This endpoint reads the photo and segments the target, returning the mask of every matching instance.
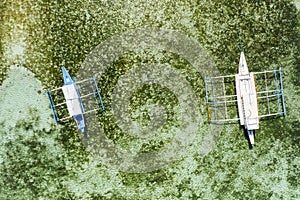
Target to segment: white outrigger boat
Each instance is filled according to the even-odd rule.
[[[90,78],[77,82],[72,78],[64,67],[62,67],[62,71],[64,80],[64,84],[62,87],[51,90],[47,90],[46,93],[50,102],[50,106],[52,110],[53,115],[55,123],[59,123],[63,122],[69,118],[73,118],[74,119],[79,130],[83,133],[86,131],[85,114],[90,112],[94,112],[98,110],[104,110],[104,106],[102,100],[97,84],[96,79],[94,78]],[[97,107],[93,109],[89,110],[85,110],[85,106],[83,104],[83,98],[86,98],[92,95],[94,97]],[[84,83],[87,83],[92,90],[87,94],[80,94],[78,86],[79,85]],[[56,108],[62,106],[66,106],[69,114],[69,116],[61,116]],[[53,96],[57,96],[60,91],[62,91],[64,98],[64,102],[57,102]]]
[[[250,146],[254,145],[255,130],[259,129],[259,119],[265,117],[280,115],[286,115],[286,110],[284,100],[284,94],[281,69],[259,72],[249,72],[245,57],[244,52],[241,52],[239,65],[238,74],[233,75],[210,77],[205,77],[206,101],[208,109],[208,117],[210,122],[215,123],[223,123],[235,121],[239,121],[247,133]],[[232,115],[231,109],[237,105],[238,113],[238,117]],[[235,83],[235,94],[228,94],[229,88],[234,88]],[[256,85],[259,81],[262,85]],[[224,81],[230,79],[234,81]],[[228,82],[230,83],[229,87],[227,86]]]

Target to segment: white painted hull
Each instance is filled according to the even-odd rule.
[[[241,125],[244,125],[247,130],[254,130],[259,128],[259,124],[258,107],[256,90],[254,78],[254,74],[253,73],[249,73],[245,58],[243,53],[242,51],[241,56],[239,68],[239,74],[235,74],[236,90],[238,107],[238,111]]]

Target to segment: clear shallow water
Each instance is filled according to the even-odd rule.
[[[44,128],[50,129],[49,112],[48,102],[45,97],[42,85],[40,81],[38,81],[30,71],[23,67],[14,65],[10,67],[7,77],[1,86],[1,93],[0,97],[1,107],[1,116],[0,121],[5,121],[4,128],[5,132],[8,132],[8,127],[14,127],[17,121],[22,120],[26,120],[30,114],[30,110],[34,110],[38,109],[37,115],[41,117],[41,123],[39,128],[43,127]]]
[[[7,128],[1,129],[0,190],[2,198],[26,199],[37,198],[68,199],[72,198],[79,199],[107,198],[116,199],[174,199],[178,198],[189,199],[195,198],[212,199],[252,198],[261,199],[299,199],[299,125],[298,101],[299,87],[295,83],[297,79],[294,62],[297,54],[294,33],[295,17],[288,18],[291,7],[280,3],[272,5],[244,3],[242,14],[237,14],[238,3],[232,2],[222,4],[217,1],[210,4],[182,2],[177,4],[161,1],[124,3],[120,1],[109,2],[99,1],[90,1],[75,3],[70,1],[59,5],[55,2],[49,3],[37,1],[7,1],[2,4],[2,16],[1,37],[2,53],[1,70],[5,71],[14,63],[21,64],[32,72],[32,74],[21,68],[12,70],[6,78],[1,86],[0,111],[6,114],[1,115],[1,125]],[[187,150],[184,158],[162,169],[149,173],[132,173],[120,172],[95,161],[95,157],[87,153],[72,122],[63,126],[50,125],[51,115],[46,96],[43,96],[45,88],[53,88],[62,84],[59,64],[63,63],[73,75],[77,72],[86,55],[98,44],[115,35],[144,25],[176,29],[191,37],[196,38],[210,53],[220,69],[221,73],[235,73],[238,60],[237,36],[239,28],[242,28],[243,41],[248,63],[256,71],[270,68],[275,63],[283,66],[287,100],[288,117],[263,121],[257,135],[257,147],[250,151],[238,125],[226,125],[221,135],[210,134],[213,148],[205,157],[199,153],[203,135],[210,133],[205,125],[199,127],[199,133]],[[111,93],[118,80],[125,72],[141,62],[148,63],[167,63],[182,71],[199,96],[199,113],[205,119],[206,115],[201,77],[190,68],[188,64],[177,56],[163,51],[138,49],[137,52],[129,52],[113,63],[109,70],[101,79],[104,98],[108,110],[99,118],[107,136],[117,144],[125,148],[135,150],[134,145],[144,151],[159,151],[162,145],[154,139],[146,143],[136,141],[119,128],[113,120],[113,114],[110,107]],[[170,102],[161,102],[163,106],[171,106],[167,110],[170,116],[175,115],[176,99],[169,92],[153,86],[135,95],[139,101],[132,102],[136,107],[143,106],[143,100],[150,99],[149,103],[157,100],[160,93]],[[147,111],[137,110],[134,115],[142,123],[148,123]],[[63,49],[61,54],[59,50],[59,33],[58,18],[62,21],[61,33]],[[170,117],[166,129],[181,123],[174,118]],[[25,113],[16,116],[12,113],[20,111]],[[169,142],[163,139],[163,145]],[[30,117],[24,118],[29,113]]]
[[[295,0],[296,7],[299,9],[300,9],[300,1],[299,0]]]

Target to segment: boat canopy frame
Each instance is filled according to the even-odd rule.
[[[89,78],[76,82],[74,79],[74,85],[76,90],[79,95],[78,94],[78,99],[80,103],[83,113],[81,114],[85,114],[93,112],[100,110],[105,110],[105,106],[104,106],[101,94],[95,77],[91,78]],[[73,117],[71,116],[67,116],[66,112],[64,113],[60,113],[59,111],[62,106],[65,110],[67,106],[67,103],[62,94],[62,88],[64,87],[60,87],[52,90],[46,90],[46,94],[47,94],[55,123],[62,123],[66,121],[71,118]],[[92,101],[88,101],[89,100],[87,99],[91,97],[95,100],[95,104],[94,108],[89,108],[88,104],[84,104],[86,98],[87,100],[86,102],[90,103]]]
[[[226,123],[235,122],[239,120],[237,109],[237,96],[235,92],[235,75],[229,75],[225,76],[204,77],[205,91],[205,96],[208,115],[208,121],[211,123]],[[257,98],[258,102],[259,118],[263,118],[273,116],[286,115],[286,109],[285,105],[283,83],[282,76],[282,72],[281,67],[280,69],[264,71],[262,72],[253,72],[255,81]]]

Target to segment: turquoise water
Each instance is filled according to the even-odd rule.
[[[1,113],[0,191],[0,199],[299,199],[299,165],[299,91],[299,15],[292,1],[274,1],[266,3],[249,1],[241,2],[233,0],[224,2],[216,1],[182,1],[177,3],[168,1],[63,1],[29,1],[1,1],[0,6],[1,65],[0,108]],[[51,111],[44,93],[45,89],[58,87],[62,84],[60,67],[63,63],[72,75],[80,72],[81,64],[92,49],[116,35],[145,26],[155,29],[160,28],[175,30],[201,44],[208,53],[222,75],[236,73],[241,45],[244,49],[249,67],[253,72],[276,68],[281,66],[283,70],[287,112],[287,116],[261,121],[260,128],[256,133],[256,147],[252,150],[248,150],[248,145],[238,124],[231,124],[220,127],[220,132],[213,132],[208,124],[204,97],[203,78],[183,56],[167,50],[139,47],[123,54],[110,65],[100,78],[100,87],[107,110],[98,117],[105,134],[115,145],[135,153],[160,151],[175,138],[175,133],[182,124],[180,118],[180,98],[169,89],[158,84],[152,84],[139,88],[133,95],[130,101],[130,112],[133,121],[144,126],[150,123],[155,109],[165,110],[160,116],[166,120],[161,132],[157,132],[145,139],[138,139],[121,128],[115,120],[112,106],[113,94],[119,80],[142,63],[148,66],[169,66],[179,71],[190,85],[196,96],[197,134],[190,144],[179,151],[183,156],[168,165],[150,172],[135,173],[119,170],[102,162],[98,162],[83,144],[72,121],[64,125],[52,124]],[[9,69],[14,63],[23,66]],[[111,152],[111,158],[119,158]]]

